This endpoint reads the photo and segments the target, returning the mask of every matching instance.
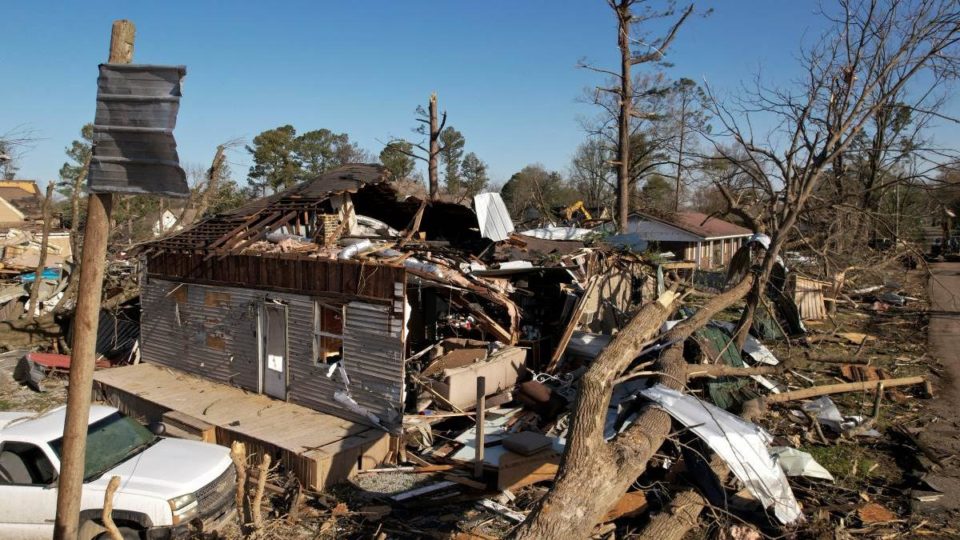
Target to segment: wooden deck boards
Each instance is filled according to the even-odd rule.
[[[303,483],[315,489],[321,489],[346,478],[358,469],[372,467],[385,458],[389,445],[389,436],[382,431],[303,407],[200,378],[168,368],[146,363],[97,371],[93,377],[104,395],[122,410],[134,411],[154,422],[157,412],[177,411],[217,427],[217,443],[228,445],[234,440],[242,440],[264,451],[283,454],[278,457],[301,477]]]

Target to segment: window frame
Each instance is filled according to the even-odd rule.
[[[312,345],[312,362],[315,367],[328,366],[342,360],[343,356],[343,339],[342,328],[345,321],[345,305],[341,305],[333,304],[319,300],[315,300],[313,312]],[[322,348],[321,343],[323,338],[339,340],[341,353],[338,359],[331,362],[325,358],[321,360],[320,355]],[[323,309],[334,311],[339,311],[341,323],[341,333],[337,334],[332,332],[325,331],[323,327]]]

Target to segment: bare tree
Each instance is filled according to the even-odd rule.
[[[224,173],[228,168],[226,152],[243,145],[242,139],[232,139],[217,146],[210,167],[203,172],[203,182],[195,186],[190,197],[179,213],[171,230],[176,230],[182,225],[189,225],[192,220],[200,218],[208,209],[212,199],[217,195],[221,182],[226,179]],[[188,213],[192,216],[188,222]],[[192,213],[187,211],[193,209]]]
[[[24,126],[18,126],[0,135],[0,180],[12,180],[19,169],[18,163],[19,159],[23,153],[31,148],[36,139],[34,132],[30,129]]]
[[[607,0],[608,5],[614,12],[617,19],[618,31],[618,47],[620,51],[620,68],[618,72],[583,64],[582,67],[613,77],[617,85],[597,89],[615,95],[618,101],[617,126],[617,149],[616,158],[617,188],[616,192],[617,208],[617,221],[620,232],[627,232],[630,205],[631,121],[638,114],[633,108],[634,98],[633,77],[631,71],[634,65],[660,62],[674,39],[679,29],[693,11],[693,5],[688,5],[663,37],[646,41],[633,37],[633,29],[651,21],[673,15],[672,2],[666,10],[656,11],[649,6],[645,0]],[[641,46],[644,52],[634,52],[634,44]],[[641,9],[634,8],[641,5]]]
[[[709,116],[704,109],[706,98],[705,92],[692,80],[687,78],[680,78],[669,90],[671,104],[668,122],[672,128],[671,149],[676,154],[675,171],[675,189],[674,212],[679,211],[681,197],[684,191],[684,172],[687,167],[687,159],[694,149],[696,137],[699,133],[709,132]]]
[[[833,28],[803,54],[804,78],[796,91],[766,89],[759,85],[756,91],[742,100],[738,115],[715,101],[714,113],[737,148],[744,153],[759,187],[757,198],[764,202],[759,212],[746,212],[738,200],[727,198],[732,212],[744,212],[754,222],[765,221],[771,238],[761,272],[750,294],[738,328],[738,344],[742,345],[777,257],[793,231],[798,219],[833,164],[849,150],[880,112],[903,97],[905,92],[918,96],[928,95],[937,86],[955,78],[960,61],[960,4],[955,0],[839,0],[837,11],[824,13]],[[758,111],[775,117],[778,129],[762,142],[755,140],[748,111]]]
[[[591,137],[577,148],[571,161],[569,173],[569,179],[573,187],[584,196],[584,201],[589,208],[607,207],[613,193],[614,183],[611,150],[600,137]]]
[[[429,195],[431,199],[437,199],[439,192],[439,182],[438,165],[440,154],[446,149],[441,143],[441,134],[445,127],[447,119],[446,110],[438,116],[437,94],[433,92],[430,96],[427,110],[421,106],[417,106],[417,122],[422,123],[414,131],[427,137],[427,146],[424,146],[424,141],[416,143],[399,139],[394,139],[387,143],[392,144],[395,150],[408,156],[425,162],[428,166]],[[399,142],[407,143],[420,150],[422,154],[406,150],[406,145],[394,144]]]

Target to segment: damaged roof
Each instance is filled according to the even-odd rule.
[[[255,200],[235,210],[204,219],[187,229],[146,244],[147,249],[155,251],[163,250],[212,251],[219,253],[237,253],[274,231],[284,228],[310,231],[307,236],[316,235],[316,222],[311,215],[337,212],[332,200],[337,195],[350,194],[357,214],[377,219],[398,230],[404,230],[425,202],[413,197],[404,197],[400,186],[394,186],[393,178],[386,168],[378,164],[352,164],[338,168],[275,194]],[[432,201],[427,204],[419,228],[430,239],[443,239],[459,244],[481,240],[473,210],[460,204]]]

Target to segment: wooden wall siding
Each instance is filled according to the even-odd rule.
[[[258,330],[260,306],[266,301],[280,301],[288,306],[288,337],[287,398],[290,402],[353,421],[372,424],[367,418],[356,413],[335,399],[335,392],[346,390],[339,374],[327,377],[328,365],[314,363],[313,330],[316,305],[315,297],[255,289],[218,286],[149,278],[142,288],[141,337],[143,361],[182,370],[206,379],[239,387],[256,393],[260,391],[260,347]],[[386,313],[379,327],[369,328],[369,334],[350,332],[344,343],[344,362],[348,367],[351,394],[370,398],[357,400],[381,416],[393,409],[397,426],[401,418],[404,379],[403,362],[404,340],[395,322],[402,326],[403,314],[391,314],[389,306],[354,301],[345,322],[351,328],[368,323],[365,316],[351,322],[349,313]],[[374,386],[371,376],[381,384]],[[370,377],[359,370],[370,371]]]
[[[394,283],[406,283],[405,271],[403,267],[378,264],[365,264],[355,261],[324,260],[299,256],[271,256],[231,255],[220,258],[200,254],[161,252],[147,256],[147,276],[180,281],[260,289],[320,296],[341,296],[346,298],[381,301],[394,300]]]

